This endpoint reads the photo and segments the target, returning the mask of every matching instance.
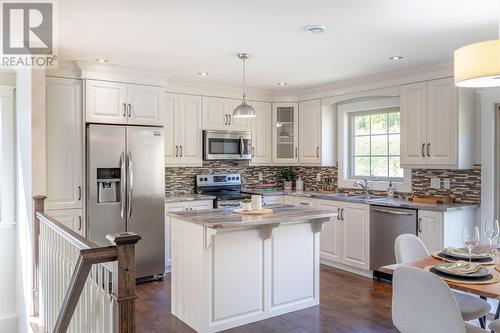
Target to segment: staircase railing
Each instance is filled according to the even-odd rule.
[[[62,333],[66,332],[85,333],[135,333],[135,245],[141,237],[132,233],[120,233],[106,236],[111,246],[97,246],[55,219],[43,213],[45,196],[34,196],[33,263],[33,315],[41,319],[45,332]]]

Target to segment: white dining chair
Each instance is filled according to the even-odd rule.
[[[453,291],[453,295],[455,298],[464,321],[479,319],[481,327],[485,329],[485,316],[490,312],[491,308],[490,304],[476,296],[457,291]],[[397,263],[404,263],[418,260],[430,255],[424,244],[416,235],[410,234],[402,234],[397,237],[395,241],[395,255]]]
[[[483,329],[464,322],[462,318],[456,301],[448,285],[440,278],[434,274],[418,268],[406,266],[396,268],[393,278],[392,319],[394,326],[402,333],[484,333],[489,332]]]

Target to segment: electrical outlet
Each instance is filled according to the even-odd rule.
[[[443,179],[443,188],[448,189],[452,188],[451,187],[451,180],[450,178],[447,178]]]
[[[440,189],[441,185],[441,181],[440,178],[431,178],[431,188],[436,189]]]
[[[318,172],[316,178],[316,179],[319,183],[321,180],[321,173]]]
[[[259,172],[258,175],[258,179],[259,181],[263,181],[263,176],[262,172]]]

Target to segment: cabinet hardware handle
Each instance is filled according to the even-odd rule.
[[[422,218],[419,218],[418,221],[418,232],[421,233],[422,233]]]
[[[422,157],[423,157],[427,156],[425,154],[425,143],[423,143],[422,146],[421,151]]]
[[[229,125],[231,125],[232,121],[232,117],[229,113],[228,117],[229,115]]]
[[[126,115],[126,110],[127,108],[126,103],[123,103],[123,117],[127,116]]]
[[[82,190],[81,186],[78,186],[78,201],[81,201],[82,197]]]
[[[80,216],[78,216],[78,230],[81,231],[82,227],[82,217]]]
[[[337,208],[337,220],[340,220],[340,208]]]
[[[304,202],[300,202],[301,205],[308,206],[308,203]]]
[[[341,208],[341,220],[344,221],[344,208]]]
[[[128,104],[129,108],[128,113],[128,117],[131,117],[131,104],[130,103]]]
[[[316,147],[316,157],[320,158],[318,157],[320,157],[319,154],[319,147]]]
[[[180,156],[178,157],[182,157],[183,155],[183,149],[182,145],[178,147],[180,147],[180,155],[179,153]]]
[[[255,158],[255,149],[252,145],[251,149],[252,155],[251,153],[253,159],[254,156]]]
[[[430,153],[430,145],[432,144],[428,143],[427,146],[427,156],[430,157],[431,156]]]
[[[178,154],[179,156],[178,151],[178,146],[177,145],[175,146],[176,152],[175,157],[179,157]]]
[[[297,159],[298,155],[298,147],[295,147],[295,156]]]
[[[405,212],[392,210],[386,209],[373,209],[373,211],[389,214],[396,215],[406,216],[410,216],[414,214],[410,212]]]

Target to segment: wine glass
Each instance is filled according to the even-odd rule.
[[[489,219],[484,221],[483,227],[485,236],[488,238],[489,242],[490,250],[490,254],[495,254],[496,246],[494,248],[493,244],[493,240],[494,240],[498,237],[500,230],[498,220],[493,219]]]
[[[462,238],[464,245],[468,248],[469,254],[469,262],[473,261],[472,260],[472,248],[479,245],[479,230],[477,226],[473,225],[470,226],[465,226],[463,229],[463,233]]]

